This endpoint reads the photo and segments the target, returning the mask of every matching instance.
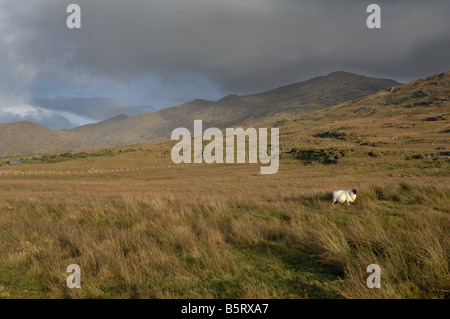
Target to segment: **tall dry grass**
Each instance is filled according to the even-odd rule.
[[[17,184],[23,191],[0,197],[0,296],[6,298],[24,297],[67,298],[356,298],[449,298],[449,206],[450,191],[448,187],[402,183],[388,186],[381,184],[365,185],[354,205],[331,205],[328,192],[309,186],[309,193],[299,194],[291,189],[292,185],[275,181],[273,185],[261,186],[259,176],[242,188],[235,189],[236,196],[232,199],[220,187],[201,194],[204,183],[191,184],[192,192],[186,192],[184,187],[170,192],[164,189],[137,192],[131,184],[129,191],[116,194],[109,189],[94,195],[88,186],[77,189],[74,180],[57,183],[55,196],[33,191],[39,184]],[[82,272],[82,289],[69,290],[66,286],[66,267],[73,263],[80,265]],[[382,272],[382,288],[373,290],[366,287],[367,266],[374,263],[380,265]],[[211,183],[225,181],[221,174]],[[96,181],[93,188],[100,188]],[[257,195],[254,190],[260,184]]]

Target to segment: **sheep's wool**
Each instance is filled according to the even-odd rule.
[[[333,204],[337,202],[342,203],[348,202],[346,203],[349,204],[356,199],[356,190],[354,189],[351,190],[337,190],[333,191]]]

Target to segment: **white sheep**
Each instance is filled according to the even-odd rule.
[[[348,205],[356,199],[356,195],[357,193],[356,189],[352,189],[350,190],[337,190],[333,191],[333,204],[335,204],[337,202],[342,203],[347,202]]]

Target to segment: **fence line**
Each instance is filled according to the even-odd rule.
[[[118,168],[100,169],[96,169],[92,168],[88,170],[44,170],[8,170],[2,171],[0,168],[0,177],[23,176],[25,177],[30,176],[45,176],[74,175],[107,174],[127,172],[147,171],[156,169],[173,168],[185,168],[196,165],[192,163],[190,164],[171,164],[157,165],[134,167]]]

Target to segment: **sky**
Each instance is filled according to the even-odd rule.
[[[54,129],[68,128],[104,120],[120,114],[131,116],[185,103],[197,99],[217,100],[229,94],[247,94],[256,93],[340,70],[376,77],[393,79],[402,82],[409,82],[433,74],[450,71],[450,0],[377,0],[365,1],[343,0],[67,0],[0,0],[0,124],[24,120],[33,121]],[[381,6],[381,29],[368,29],[366,7],[373,2]],[[67,29],[67,6],[72,3],[78,4],[81,9],[81,29]]]

